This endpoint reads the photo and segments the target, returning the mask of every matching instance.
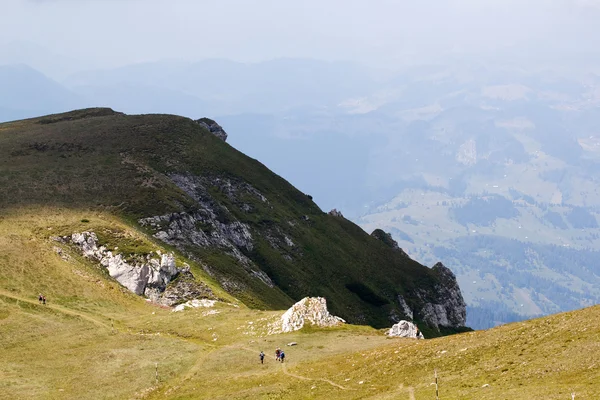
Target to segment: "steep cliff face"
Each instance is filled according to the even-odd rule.
[[[446,267],[440,261],[431,270],[438,278],[432,289],[418,287],[404,295],[398,294],[397,301],[401,314],[391,314],[391,319],[395,322],[403,317],[411,321],[416,320],[424,323],[438,331],[442,328],[449,328],[454,329],[464,327],[466,323],[466,305],[455,276],[450,269]],[[380,229],[376,229],[370,235],[409,259],[409,256],[398,245],[390,233],[387,233]],[[409,307],[409,302],[414,305]]]
[[[460,327],[464,322],[464,303],[452,272],[439,266],[431,269],[411,260],[384,231],[369,235],[338,212],[325,213],[306,195],[256,161],[241,154],[214,133],[219,130],[211,121],[194,121],[182,117],[159,115],[128,116],[106,110],[94,111],[84,110],[67,114],[0,125],[0,161],[0,173],[3,189],[0,193],[0,209],[28,206],[67,207],[92,210],[98,208],[135,225],[142,235],[149,235],[180,252],[195,265],[188,275],[170,261],[168,255],[155,255],[136,263],[119,257],[118,251],[89,243],[91,232],[80,241],[82,247],[89,246],[95,260],[105,264],[114,277],[135,292],[169,303],[171,298],[202,296],[202,288],[189,286],[196,276],[208,274],[233,296],[249,306],[264,309],[286,309],[305,297],[326,297],[330,311],[351,323],[369,324],[379,328],[389,328],[393,322],[406,319],[430,326],[439,333],[443,327]],[[44,179],[39,179],[40,169],[44,171]],[[18,200],[9,194],[19,192]]]
[[[460,328],[465,326],[466,322],[466,305],[459,287],[455,276],[450,269],[446,267],[441,263],[437,263],[431,270],[438,277],[438,281],[434,284],[433,288],[425,288],[419,287],[409,292],[404,296],[398,295],[398,303],[403,312],[405,318],[411,320],[420,321],[435,329],[446,328]]]
[[[203,127],[220,139],[226,142],[228,135],[220,125],[213,120],[206,118],[202,118],[196,121],[196,122]]]
[[[466,322],[466,304],[464,300],[455,275],[451,270],[439,262],[431,269],[438,275],[440,283],[436,285],[434,291],[437,295],[436,302],[427,304],[421,311],[422,319],[432,325],[451,327],[458,327],[465,326]]]
[[[169,179],[196,202],[197,208],[191,212],[171,213],[163,215],[139,219],[140,226],[149,228],[157,239],[176,247],[194,258],[194,250],[203,249],[217,249],[230,257],[247,272],[249,276],[270,288],[274,288],[275,284],[264,271],[259,268],[246,254],[250,254],[254,249],[254,241],[250,226],[241,222],[231,215],[227,209],[216,202],[205,187],[208,185],[217,186],[223,189],[231,200],[236,200],[241,193],[252,196],[259,201],[267,203],[266,198],[250,185],[233,183],[229,180],[215,179],[211,180],[190,175],[171,175]],[[222,274],[205,264],[205,270],[212,275],[217,277],[223,286],[234,286],[238,289],[246,288],[242,281],[235,281],[226,274]],[[242,209],[250,211],[253,206],[245,203],[240,205]]]

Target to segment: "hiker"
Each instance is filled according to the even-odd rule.
[[[261,351],[259,355],[260,361],[262,365],[264,363],[264,359],[265,355],[263,351]]]
[[[280,348],[277,348],[275,353],[276,357],[276,361],[280,361],[280,356],[282,352],[281,352]]]
[[[38,298],[39,304],[42,304],[43,299],[43,295],[40,293]]]
[[[280,357],[280,360],[283,364],[285,357],[285,353],[282,351],[281,350],[279,357]]]
[[[44,296],[42,296],[42,301],[43,305],[46,305],[46,297]]]

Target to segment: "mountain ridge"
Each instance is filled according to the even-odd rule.
[[[0,196],[0,210],[45,206],[72,209],[97,209],[111,212],[167,246],[194,260],[227,291],[249,305],[260,308],[285,308],[305,296],[326,295],[333,313],[351,322],[386,327],[399,318],[407,318],[404,305],[408,305],[416,321],[423,324],[424,333],[434,336],[464,327],[464,302],[459,289],[436,272],[419,264],[370,235],[347,219],[326,214],[306,195],[256,161],[245,156],[214,135],[204,126],[188,118],[165,115],[145,115],[129,116],[106,109],[88,109],[0,125],[0,184],[6,189]],[[454,300],[446,304],[442,292]],[[405,300],[400,305],[398,295]]]

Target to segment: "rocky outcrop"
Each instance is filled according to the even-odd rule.
[[[176,266],[174,254],[162,254],[159,252],[147,256],[143,259],[137,260],[133,262],[127,260],[120,254],[115,254],[103,246],[98,247],[98,240],[95,232],[84,232],[71,234],[70,242],[79,248],[85,257],[98,261],[102,265],[107,268],[109,275],[132,292],[141,295],[148,295],[155,291],[163,292],[167,285],[179,272]]]
[[[186,301],[198,298],[204,298],[215,299],[214,294],[210,288],[204,284],[196,281],[186,265],[182,268],[177,268],[173,253],[163,254],[159,251],[146,255],[136,255],[125,258],[122,254],[108,250],[105,246],[99,245],[97,235],[93,232],[82,232],[66,236],[53,238],[57,241],[73,245],[87,258],[99,262],[115,280],[135,294],[144,296],[156,303],[167,306],[171,306]]]
[[[406,301],[402,295],[398,295],[397,298],[401,309],[404,314],[404,316],[412,320],[414,319],[414,314],[413,312],[408,305]]]
[[[424,339],[423,334],[418,330],[417,326],[413,323],[408,321],[403,320],[392,326],[392,328],[386,332],[386,335],[392,337],[398,337],[418,339]]]
[[[431,269],[438,277],[440,283],[435,285],[432,292],[421,289],[417,290],[415,294],[421,305],[418,310],[414,310],[416,319],[420,320],[435,328],[442,327],[458,328],[466,326],[466,305],[454,274],[446,267],[442,263],[438,263]]]
[[[178,305],[171,311],[175,312],[179,312],[183,311],[187,308],[211,308],[215,306],[216,302],[215,300],[203,299],[194,299]]]
[[[335,208],[330,211],[329,212],[328,214],[335,217],[344,218],[343,214]]]
[[[218,205],[213,199],[206,186],[216,186],[233,202],[239,202],[240,208],[244,209],[244,203],[239,199],[245,196],[252,196],[261,202],[268,204],[268,200],[263,195],[247,183],[236,183],[226,179],[216,179],[202,178],[189,175],[173,175],[169,178],[181,189],[198,203],[197,211],[173,213],[141,219],[137,222],[153,231],[155,237],[185,253],[189,247],[197,247],[204,248],[211,247],[221,250],[233,258],[245,269],[247,273],[271,288],[275,286],[271,279],[244,254],[254,250],[254,240],[249,226],[235,219],[225,207]],[[224,281],[220,284],[225,285]]]
[[[208,118],[202,118],[196,121],[198,124],[206,128],[210,132],[222,140],[226,142],[228,135],[218,123]]]
[[[260,229],[238,220],[230,208],[235,207],[243,212],[251,214],[271,207],[269,200],[255,188],[246,182],[229,178],[180,174],[172,174],[167,177],[195,202],[195,207],[187,211],[177,212],[140,219],[139,223],[150,230],[155,237],[176,248],[194,259],[194,252],[189,250],[202,248],[213,249],[230,256],[237,265],[250,277],[271,288],[275,287],[274,281],[250,258],[261,242],[266,243],[290,263],[303,256],[302,249],[281,225],[265,224]],[[451,271],[439,263],[432,270],[433,274],[428,274],[428,283],[414,287],[404,287],[397,296],[396,307],[391,307],[388,316],[393,323],[402,320],[422,322],[437,330],[441,327],[457,328],[465,325],[466,307],[455,278]],[[240,279],[230,274],[226,274],[196,258],[206,271],[216,279],[224,289],[232,293],[245,292],[251,281]],[[377,228],[371,236],[404,257],[410,262],[408,255],[401,249],[389,233]],[[299,317],[295,311],[289,311],[285,319],[273,331],[291,331],[303,326],[305,318]],[[334,209],[330,214],[339,218],[342,214]],[[311,219],[307,216],[301,216],[300,220],[310,223]],[[218,202],[216,198],[226,198],[226,202]],[[199,296],[191,295],[184,298],[191,299]],[[294,228],[295,222],[288,225]]]
[[[199,299],[216,300],[216,297],[212,290],[205,284],[197,281],[189,270],[189,267],[184,267],[174,281],[169,283],[162,293],[158,290],[150,292],[146,290],[146,295],[155,303],[171,307],[181,303]]]
[[[343,324],[345,321],[339,317],[331,315],[327,308],[326,299],[321,297],[306,297],[295,304],[283,314],[279,320],[269,326],[269,334],[289,332],[296,331],[302,329],[307,323],[313,326],[322,327],[331,327]]]
[[[237,221],[227,222],[220,222],[204,210],[192,213],[174,213],[143,219],[139,221],[141,225],[149,227],[155,231],[154,236],[166,243],[174,246],[184,252],[188,246],[205,247],[214,247],[220,249],[233,258],[252,276],[260,280],[269,287],[274,287],[272,280],[245,255],[243,251],[253,251],[253,239],[248,226]]]
[[[404,252],[402,248],[399,247],[397,241],[394,240],[391,234],[386,232],[381,229],[375,229],[371,234],[371,236],[378,240],[382,241],[387,246],[399,252],[406,257],[409,258],[408,253]]]

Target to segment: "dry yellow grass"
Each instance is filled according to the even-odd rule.
[[[63,260],[53,250],[55,244],[47,238],[58,229],[80,230],[107,225],[126,230],[155,246],[150,239],[110,216],[63,210],[23,210],[0,218],[0,399],[381,399],[434,399],[433,370],[438,368],[441,399],[569,399],[571,390],[577,393],[577,399],[590,399],[599,396],[600,307],[514,324],[483,332],[476,332],[424,341],[386,339],[381,332],[367,327],[350,326],[327,330],[312,329],[292,334],[264,336],[265,325],[279,314],[221,304],[216,307],[218,314],[207,315],[205,308],[176,313],[151,305],[123,289],[95,265],[72,253],[70,262]],[[284,348],[288,356],[284,366],[267,357],[264,365],[259,364],[258,353],[262,349],[270,357],[276,347]],[[50,301],[46,307],[37,304],[38,292],[44,292]],[[293,340],[298,346],[283,347]],[[158,381],[154,378],[158,363]]]

